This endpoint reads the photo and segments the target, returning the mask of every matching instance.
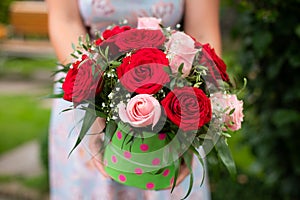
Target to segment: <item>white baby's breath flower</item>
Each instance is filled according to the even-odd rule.
[[[114,120],[118,119],[118,117],[114,116],[112,116],[113,121]]]
[[[112,99],[114,95],[113,93],[110,93],[108,96],[109,99]]]

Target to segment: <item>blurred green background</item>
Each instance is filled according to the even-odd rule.
[[[300,39],[300,0],[288,0],[284,1],[274,0],[221,0],[221,21],[223,40],[223,57],[228,66],[229,73],[238,88],[242,87],[244,77],[248,80],[247,89],[241,93],[240,97],[244,99],[245,111],[245,117],[242,130],[237,133],[228,141],[238,168],[237,177],[230,177],[224,166],[217,165],[218,159],[214,151],[207,157],[212,195],[212,199],[276,199],[293,200],[300,199],[300,158],[298,150],[300,146],[300,80],[299,76],[300,68],[300,53],[299,49]],[[25,178],[18,176],[0,176],[0,185],[12,182],[17,182],[43,195],[48,193],[47,156],[47,134],[51,105],[43,97],[50,93],[52,89],[51,79],[50,75],[55,67],[56,59],[51,55],[42,57],[32,56],[8,55],[2,53],[0,59],[0,136],[0,155],[6,153],[22,144],[32,140],[37,140],[40,145],[41,156],[40,160],[44,167],[44,173],[36,177]],[[9,7],[11,0],[0,0],[0,23],[2,27],[9,28]],[[0,40],[0,44],[16,36],[8,32]],[[38,39],[45,40],[45,37],[27,36],[25,40]],[[27,85],[29,89],[18,89],[18,84]],[[4,53],[6,49],[0,49]]]

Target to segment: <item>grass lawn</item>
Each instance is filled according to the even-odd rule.
[[[0,144],[0,154],[17,146],[27,141],[37,138],[41,137],[47,131],[48,127],[50,113],[50,109],[42,106],[41,100],[37,97],[26,95],[14,96],[16,95],[5,95],[0,97],[0,133],[1,137]]]
[[[17,74],[22,77],[25,78],[31,78],[33,74],[37,71],[41,71],[41,70],[49,72],[49,75],[55,68],[57,61],[55,58],[25,58],[3,57],[1,58],[0,59],[0,76],[5,76],[13,74]]]

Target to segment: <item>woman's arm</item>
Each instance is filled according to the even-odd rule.
[[[201,43],[209,43],[215,50],[218,55],[221,55],[221,37],[219,23],[219,0],[185,0],[185,8],[184,31],[194,37]]]
[[[80,15],[78,6],[77,1],[71,0],[46,0],[48,9],[49,34],[51,42],[53,46],[58,59],[61,63],[65,64],[70,61],[70,55],[73,51],[72,47],[72,43],[77,43],[79,36],[87,34],[82,21]]]

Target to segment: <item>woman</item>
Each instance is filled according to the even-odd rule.
[[[137,17],[150,16],[161,18],[164,25],[173,27],[183,19],[184,24],[183,28],[186,33],[191,35],[201,42],[211,44],[219,55],[221,54],[221,45],[219,25],[219,0],[150,0],[79,0],[75,1],[69,0],[47,0],[49,15],[49,30],[51,41],[55,50],[57,57],[61,63],[67,63],[70,61],[71,44],[78,42],[78,37],[88,33],[92,36],[95,30],[101,30],[110,24],[125,20],[131,25],[135,25]],[[146,191],[121,185],[113,181],[100,173],[91,160],[91,158],[86,149],[81,144],[68,159],[68,154],[73,146],[78,132],[73,129],[77,119],[78,114],[71,111],[59,113],[64,109],[71,105],[67,102],[59,99],[54,101],[50,129],[50,169],[51,191],[51,199],[101,199],[105,200],[114,199],[142,200],[147,199],[151,200],[158,199],[179,199],[184,196],[189,184],[187,179],[177,186],[171,195],[169,190],[159,191]],[[200,189],[199,184],[202,174],[202,169],[199,164],[195,167],[196,171],[196,182],[192,193],[188,199],[210,199],[208,184],[207,179]],[[55,89],[59,89],[59,84]]]

